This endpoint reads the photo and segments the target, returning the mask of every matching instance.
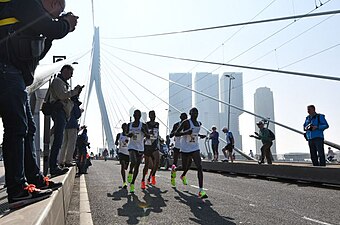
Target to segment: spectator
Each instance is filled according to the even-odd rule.
[[[211,161],[218,161],[218,157],[219,153],[218,154],[219,138],[219,133],[215,130],[217,130],[216,126],[212,126],[212,131],[209,136],[209,139],[211,139],[212,148],[214,156],[214,159]]]
[[[105,161],[107,161],[107,160],[109,153],[106,147],[103,152],[103,156]]]
[[[328,149],[327,158],[327,160],[331,162],[334,160],[335,156],[335,155],[332,149],[331,148],[330,146]]]
[[[250,150],[249,156],[252,158],[254,158],[254,154],[252,150]]]
[[[262,164],[264,163],[264,159],[266,158],[268,164],[272,164],[272,156],[271,149],[270,149],[273,143],[273,140],[275,140],[275,136],[272,131],[271,131],[267,128],[264,127],[264,123],[263,121],[259,121],[257,124],[257,125],[259,129],[259,133],[255,132],[255,135],[250,135],[250,136],[262,141],[261,154],[260,161],[257,163]]]
[[[307,111],[309,115],[306,118],[303,126],[305,131],[306,131],[305,136],[308,142],[308,143],[310,150],[311,159],[313,164],[313,166],[326,166],[325,154],[324,149],[324,136],[323,131],[329,127],[324,115],[316,113],[314,105],[311,105],[307,106]]]
[[[79,152],[78,159],[78,168],[79,174],[86,174],[87,172],[86,162],[87,162],[86,158],[87,152],[87,147],[89,146],[87,132],[87,128],[84,128],[81,134],[78,136],[77,141],[77,147]]]
[[[78,85],[73,90],[69,90],[69,85],[67,81],[72,77],[73,73],[73,67],[70,65],[64,65],[61,70],[59,75],[53,80],[50,86],[46,95],[45,100],[49,99],[50,102],[54,103],[54,105],[51,116],[54,123],[54,138],[51,149],[49,162],[50,172],[51,176],[58,176],[63,174],[67,172],[69,168],[61,168],[57,163],[57,158],[62,145],[64,132],[68,120],[71,116],[71,114],[74,104],[70,98],[74,96],[79,95],[82,90],[82,87]]]
[[[233,163],[234,158],[233,157],[233,151],[235,142],[234,139],[233,135],[231,131],[229,131],[227,127],[223,127],[222,130],[226,135],[226,140],[227,144],[222,150],[223,153],[225,157],[225,159],[224,161],[228,162],[228,158]]]
[[[64,37],[70,32],[74,30],[77,23],[77,17],[70,13],[56,20],[65,7],[65,0],[45,0],[37,1],[30,0],[26,1],[3,1],[1,7],[6,7],[6,10],[1,10],[0,19],[6,19],[8,23],[0,25],[0,115],[2,119],[4,128],[4,140],[3,147],[5,166],[5,173],[9,205],[10,208],[22,207],[48,197],[51,193],[50,189],[45,190],[37,189],[32,183],[41,186],[41,182],[42,175],[37,166],[36,157],[36,150],[32,142],[35,134],[35,124],[31,121],[31,113],[29,108],[28,97],[26,87],[33,83],[34,75],[35,70],[40,60],[45,56],[52,45],[53,39],[60,39]],[[29,176],[37,179],[28,180]],[[35,168],[28,168],[32,164]],[[46,181],[44,186],[49,186]],[[31,183],[28,185],[26,181]]]
[[[71,112],[70,118],[66,125],[63,138],[63,142],[59,156],[59,165],[63,165],[67,167],[76,166],[76,164],[72,162],[74,153],[76,147],[76,143],[78,131],[79,127],[78,120],[80,117],[83,110],[81,110],[79,106],[82,104],[79,100],[79,96],[77,95],[71,98],[74,104],[73,108]]]

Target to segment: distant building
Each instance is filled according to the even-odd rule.
[[[243,109],[244,105],[243,98],[243,74],[239,72],[224,72],[220,79],[220,100],[229,103],[229,86],[231,81],[230,99],[230,103],[233,105]],[[230,125],[229,130],[233,133],[235,141],[235,147],[242,149],[242,137],[239,131],[239,117],[243,112],[234,108],[230,107]],[[220,116],[219,131],[223,127],[228,125],[228,121],[229,109],[228,105],[220,103]]]
[[[176,110],[177,109],[182,112],[186,112],[188,114],[189,111],[192,106],[192,91],[179,86],[170,82],[169,83],[169,105],[170,105],[168,110],[169,126],[171,130],[172,128],[174,123],[178,122],[180,119],[180,114],[181,113]],[[169,76],[169,80],[176,82],[187,87],[192,88],[192,74],[190,73],[170,73]],[[176,109],[172,108],[171,106],[175,107]]]
[[[254,113],[270,119],[275,121],[274,110],[274,104],[273,93],[270,89],[266,87],[262,87],[257,89],[254,95]],[[259,155],[261,154],[260,151],[262,144],[260,141],[256,141],[256,154]],[[272,146],[271,149],[274,159],[276,159],[276,141],[274,141]],[[275,128],[274,124],[270,123],[268,128],[275,133]],[[258,131],[258,128],[255,122],[255,130]],[[261,119],[257,118],[255,120],[256,122],[260,120]]]

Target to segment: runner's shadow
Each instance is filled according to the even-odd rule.
[[[118,216],[128,217],[127,224],[138,224],[142,219],[144,223],[148,224],[145,220],[146,217],[150,215],[151,210],[147,207],[149,207],[146,202],[141,202],[135,194],[132,194],[127,196],[127,203],[122,206],[122,208],[117,209],[118,212]]]
[[[162,191],[158,188],[153,186],[154,187],[150,187],[146,190],[143,190],[144,195],[145,194],[143,198],[147,204],[149,209],[153,212],[157,213],[161,213],[163,211],[162,207],[166,207],[166,200],[162,196],[162,194],[164,194],[168,192],[166,189],[166,191]]]
[[[112,200],[117,201],[122,199],[123,198],[127,198],[128,196],[128,190],[125,188],[121,188],[121,189],[117,191],[112,193],[111,195],[111,193],[107,193],[107,197],[111,197],[110,198],[112,197]]]
[[[176,189],[174,189],[176,193],[177,191],[178,196],[174,196],[179,202],[189,206],[194,216],[194,218],[188,218],[192,221],[202,225],[220,224],[229,225],[235,225],[236,223],[231,221],[235,219],[226,216],[222,216],[212,208],[212,204],[209,200],[205,200],[205,202],[197,197],[197,195],[188,192],[184,193]]]

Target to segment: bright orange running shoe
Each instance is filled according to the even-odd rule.
[[[153,175],[151,180],[153,181],[151,181],[152,185],[156,185],[156,177],[154,176]]]

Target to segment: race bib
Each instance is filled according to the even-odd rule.
[[[197,143],[198,141],[198,135],[192,134],[190,135],[188,135],[187,140],[189,143]]]
[[[142,136],[141,133],[137,132],[135,134],[134,132],[132,139],[135,141],[141,141],[142,140]]]

